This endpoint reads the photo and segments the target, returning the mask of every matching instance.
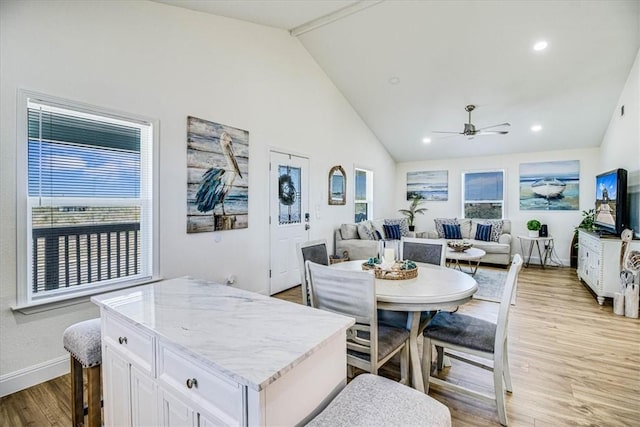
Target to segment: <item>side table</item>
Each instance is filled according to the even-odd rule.
[[[457,252],[447,247],[446,251],[447,267],[451,267],[451,261],[455,261],[454,262],[453,268],[457,268],[461,271],[460,261],[467,261],[470,269],[471,275],[474,276],[478,268],[481,258],[487,254],[484,250],[472,247],[462,252]],[[475,265],[471,264],[474,260]]]
[[[530,263],[530,259],[535,245],[539,255],[540,266],[544,269],[553,250],[553,236],[543,237],[533,237],[521,235],[519,236],[521,249],[524,260],[525,260],[524,267],[528,267]],[[543,250],[541,247],[541,242],[543,245]]]

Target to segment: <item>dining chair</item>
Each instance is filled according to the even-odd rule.
[[[373,374],[377,374],[379,367],[383,365],[395,355],[400,353],[401,383],[408,384],[409,331],[404,328],[398,328],[378,323],[377,317],[377,301],[375,291],[375,276],[369,271],[349,271],[323,266],[306,260],[306,267],[308,272],[311,303],[314,308],[332,312],[355,318],[355,323],[347,332],[347,364]]]
[[[429,264],[444,266],[445,262],[446,246],[446,241],[438,239],[410,238],[402,237],[400,243],[399,258],[403,260],[410,260],[418,263]],[[410,330],[410,320],[406,312],[400,312],[380,309],[378,312],[379,321],[387,325],[398,327],[404,327]],[[420,326],[419,333],[422,333],[428,321],[434,313],[430,311],[423,311],[420,317]]]
[[[446,250],[446,241],[442,239],[406,238],[408,237],[402,237],[400,245],[400,259],[405,260],[410,260],[415,262],[445,266]]]
[[[327,241],[324,239],[304,242],[296,244],[300,271],[301,280],[302,300],[303,305],[310,306],[307,274],[305,266],[305,261],[309,260],[315,263],[327,266],[330,264],[329,260],[329,256],[327,248]]]
[[[481,319],[456,312],[438,312],[429,323],[424,331],[424,346],[422,366],[425,392],[428,392],[429,383],[486,401],[493,402],[497,405],[500,423],[506,427],[507,419],[505,404],[505,391],[511,393],[512,386],[508,360],[508,317],[511,305],[512,295],[515,289],[519,272],[522,266],[522,257],[517,253],[514,257],[507,275],[498,313],[497,324]],[[437,351],[436,370],[442,369],[444,354],[449,357],[493,372],[494,396],[489,395],[431,376],[432,348],[435,344]],[[459,353],[467,354],[494,361],[492,366],[469,358]],[[445,349],[453,350],[458,353],[449,353]]]

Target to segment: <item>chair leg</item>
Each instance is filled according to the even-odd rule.
[[[83,368],[80,362],[76,360],[72,355],[70,358],[71,393],[72,425],[75,427],[84,426],[84,413],[83,390]]]
[[[98,365],[87,369],[88,383],[88,398],[87,396],[88,404],[88,427],[101,427],[101,407],[100,384],[100,365]]]
[[[437,356],[437,370],[439,371],[443,369],[444,367],[444,347],[440,346],[436,346]]]
[[[429,389],[429,385],[430,375],[432,364],[432,347],[430,338],[424,336],[423,341],[422,369],[423,379],[425,394],[428,394]]]
[[[508,356],[508,352],[506,342],[504,347],[503,354],[503,374],[505,383],[505,387],[507,392],[512,393],[512,384],[511,380],[509,363]]]
[[[354,375],[353,365],[347,365],[347,378],[352,379],[353,379]]]
[[[501,425],[507,426],[507,419],[505,401],[505,391],[503,379],[504,378],[503,363],[503,357],[499,357],[494,360],[493,378],[494,382],[494,388],[497,408]]]
[[[408,343],[406,343],[401,351],[400,369],[401,377],[401,383],[405,385],[409,385],[409,348]]]

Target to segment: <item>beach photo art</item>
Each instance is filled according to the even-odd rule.
[[[427,201],[448,201],[448,170],[441,170],[439,171],[425,171],[407,172],[407,200],[412,200],[416,195]]]
[[[578,160],[520,163],[520,210],[579,210],[579,189],[580,165]]]

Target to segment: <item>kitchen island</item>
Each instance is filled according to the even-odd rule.
[[[189,425],[198,426],[221,425],[294,425],[307,420],[336,395],[346,383],[346,330],[354,323],[353,319],[223,285],[187,278],[178,278],[96,296],[91,300],[100,307],[102,326],[102,343],[104,418],[106,426],[147,425]]]

